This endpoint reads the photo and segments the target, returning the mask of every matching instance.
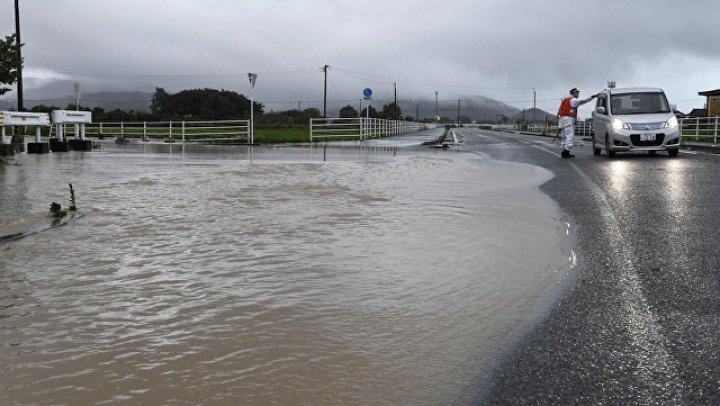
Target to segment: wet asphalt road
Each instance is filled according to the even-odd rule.
[[[544,320],[509,348],[472,402],[476,404],[688,404],[720,404],[720,211],[720,155],[682,153],[675,159],[664,154],[620,154],[615,158],[593,155],[589,141],[583,141],[573,151],[577,157],[570,160],[560,158],[558,141],[552,142],[549,138],[461,129],[466,150],[487,153],[493,158],[535,164],[553,171],[556,177],[541,187],[558,203],[576,229],[578,263],[573,279]]]

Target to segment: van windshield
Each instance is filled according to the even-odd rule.
[[[610,104],[612,115],[618,115],[646,114],[661,113],[669,113],[670,109],[664,93],[654,92],[645,92],[641,93],[628,93],[612,95]]]

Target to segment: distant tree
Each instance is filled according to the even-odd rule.
[[[105,120],[105,115],[106,117],[105,110],[101,107],[94,107],[92,110],[92,117],[93,121],[101,121]]]
[[[117,122],[121,121],[130,122],[151,121],[155,118],[148,112],[129,110],[131,111],[126,111],[119,109],[115,109],[110,111],[106,112],[102,118],[97,118],[93,114],[93,121],[100,121]]]
[[[29,111],[33,112],[48,113],[49,113],[54,110],[58,110],[61,108],[54,106],[49,106],[42,104],[32,107]]]
[[[261,115],[255,121],[257,125],[266,127],[271,126],[276,127],[281,126],[298,125],[307,126],[310,118],[317,118],[321,116],[319,109],[315,108],[309,108],[303,110],[293,109],[286,111],[277,112],[273,111]]]
[[[168,119],[174,118],[187,119],[237,119],[250,117],[250,101],[244,96],[232,91],[209,89],[198,89],[184,90],[174,94],[169,94],[162,88],[157,88],[151,102],[151,112],[154,117]],[[259,116],[265,112],[262,103],[254,102],[254,114]]]
[[[12,85],[18,80],[18,70],[22,65],[23,60],[19,58],[19,48],[24,44],[16,44],[16,38],[15,34],[10,36],[6,36],[4,40],[0,40],[0,85]],[[5,87],[0,87],[0,96],[11,90],[11,88]]]
[[[130,116],[128,112],[118,109],[113,109],[115,110],[108,111],[105,115],[105,120],[108,121],[118,122],[121,121],[128,121],[129,116]]]
[[[170,106],[168,104],[170,95],[162,88],[156,88],[153,96],[151,100],[150,110],[153,115],[158,118],[163,118],[168,110]]]
[[[318,118],[322,117],[320,110],[317,108],[308,108],[303,110],[305,114],[308,118]]]
[[[76,103],[69,103],[65,108],[65,110],[76,110]],[[77,109],[77,110],[84,111],[91,111],[91,109],[87,107],[83,107],[81,105],[79,109]]]
[[[222,94],[213,92],[204,96],[200,102],[200,110],[198,114],[199,118],[219,119],[223,119],[235,116],[237,117],[237,111],[236,107],[229,98],[223,96]]]
[[[389,104],[385,104],[382,109],[381,118],[390,119],[400,119],[402,116],[402,112],[400,108],[394,102]]]
[[[341,107],[339,114],[341,118],[353,118],[358,117],[358,112],[355,108],[350,105],[348,105],[342,108]]]
[[[371,119],[372,118],[379,118],[379,116],[378,112],[374,107],[370,106],[369,110]],[[361,111],[361,115],[362,117],[366,117],[367,115],[367,107]]]

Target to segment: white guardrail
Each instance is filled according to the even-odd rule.
[[[720,117],[686,118],[680,120],[681,134],[682,141],[699,142],[706,142],[716,144],[718,143],[718,135],[720,134],[719,123]]]
[[[535,133],[553,135],[557,135],[559,130],[558,125],[547,123],[535,123],[533,124],[506,124],[490,125],[494,130],[525,131]],[[580,122],[575,124],[575,136],[590,136],[592,132],[592,122]]]
[[[121,137],[149,139],[158,138],[188,142],[238,141],[247,142],[249,135],[249,120],[218,120],[214,121],[164,121],[122,122],[100,122],[86,125],[86,135]]]
[[[420,131],[427,128],[426,124],[417,122],[369,118],[311,118],[309,123],[310,131],[310,141],[313,142],[317,139],[338,138],[353,138],[362,140],[372,138],[378,138],[388,136],[404,134]]]
[[[720,133],[720,117],[703,117],[699,118],[687,118],[679,120],[679,125],[681,129],[681,137],[682,141],[695,142],[703,142],[717,144]],[[526,125],[512,124],[506,125],[491,125],[493,129],[499,130],[526,131],[534,133],[553,135],[558,134],[558,126],[550,124],[530,124]],[[592,121],[576,123],[575,131],[576,135],[583,136],[590,136],[592,133]]]

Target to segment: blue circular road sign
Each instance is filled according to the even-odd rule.
[[[372,90],[369,88],[365,88],[363,91],[363,96],[367,98],[370,98],[372,95]]]

